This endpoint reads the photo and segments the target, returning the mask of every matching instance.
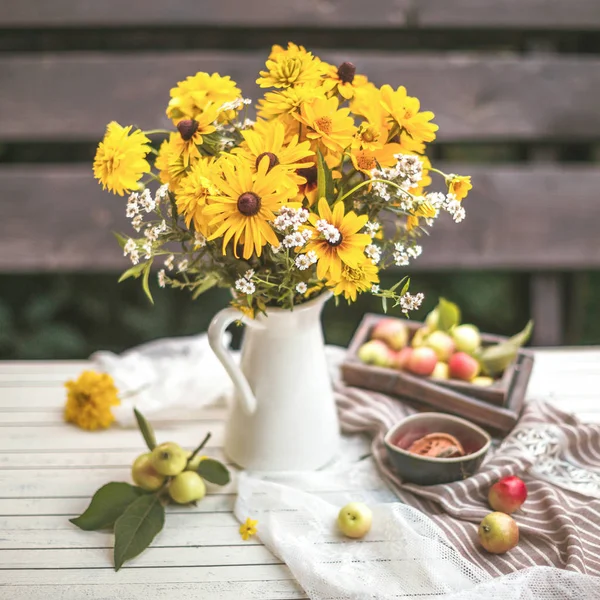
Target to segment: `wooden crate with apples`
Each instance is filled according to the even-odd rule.
[[[515,426],[524,404],[526,390],[533,366],[533,354],[521,347],[530,335],[531,324],[513,338],[482,334],[472,325],[459,325],[459,311],[438,329],[435,312],[440,308],[452,312],[455,306],[441,299],[438,309],[429,315],[425,323],[373,314],[365,315],[351,342],[342,369],[343,378],[347,384],[402,397],[420,408],[451,413],[473,421],[495,433],[505,434]]]

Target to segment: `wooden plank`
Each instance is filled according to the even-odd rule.
[[[6,588],[8,595],[1,598],[8,600],[78,600],[112,600],[117,598],[121,600],[166,600],[194,598],[206,598],[224,600],[284,600],[307,599],[296,580],[225,582],[208,582],[180,583],[176,581],[153,583],[134,583],[123,585],[116,583],[94,583],[95,572],[86,571],[86,582],[80,582],[66,586],[59,583],[40,585],[25,585]]]
[[[446,141],[489,140],[593,140],[600,134],[600,117],[595,100],[600,90],[600,59],[590,55],[533,57],[445,53],[404,55],[387,52],[327,52],[318,53],[335,64],[350,59],[377,84],[406,85],[409,93],[420,97],[423,108],[434,111],[440,128],[438,140]],[[266,52],[225,52],[199,51],[184,53],[105,54],[101,53],[55,54],[19,54],[0,59],[0,82],[11,92],[0,96],[0,139],[17,141],[70,140],[98,140],[102,135],[106,124],[113,119],[125,124],[131,122],[148,129],[168,125],[164,112],[172,84],[200,70],[230,75],[240,84],[245,96],[256,99],[259,95],[255,80],[266,57]],[[96,209],[95,219],[101,219],[103,212],[100,204]],[[44,97],[44,110],[40,112],[38,99]],[[569,94],[556,94],[557,89],[569,90]]]
[[[578,165],[561,165],[560,169],[547,165],[471,165],[439,164],[443,170],[473,175],[474,189],[465,202],[468,217],[457,226],[446,214],[442,216],[429,237],[423,239],[424,253],[410,268],[414,270],[467,269],[561,270],[598,268],[600,264],[600,246],[595,242],[600,214],[600,205],[596,200],[600,182],[600,170],[592,166]],[[124,214],[124,200],[107,195],[94,180],[87,164],[67,167],[41,166],[5,166],[0,168],[0,189],[15,201],[5,205],[0,230],[0,271],[64,270],[69,271],[124,270],[128,265],[111,233],[112,229],[130,233]],[[35,212],[36,219],[29,218]]]
[[[352,28],[395,28],[399,27],[440,28],[465,28],[470,27],[537,29],[570,29],[587,30],[600,28],[600,16],[596,0],[456,0],[378,0],[376,11],[362,0],[307,0],[300,2],[293,0],[247,0],[241,5],[238,0],[172,0],[167,4],[157,0],[140,3],[123,3],[118,0],[105,0],[99,3],[92,0],[54,0],[51,4],[37,0],[22,0],[18,2],[0,5],[0,27],[111,27],[134,26],[269,27]]]
[[[564,318],[565,314],[563,276],[559,273],[536,273],[531,278],[530,292],[531,298],[531,315],[536,324],[532,338],[533,344],[539,346],[558,346],[564,342]]]

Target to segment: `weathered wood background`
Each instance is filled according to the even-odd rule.
[[[0,271],[62,271],[119,270],[127,266],[109,231],[124,228],[123,201],[103,193],[91,176],[90,157],[109,120],[152,128],[167,124],[164,112],[171,85],[199,69],[230,74],[251,98],[258,93],[254,80],[271,43],[302,42],[331,62],[351,60],[376,83],[402,84],[435,114],[441,130],[433,154],[444,169],[472,174],[475,187],[466,204],[468,217],[458,228],[446,220],[435,229],[416,268],[432,270],[469,269],[521,270],[531,273],[531,307],[537,322],[536,343],[560,344],[569,316],[567,295],[573,272],[600,268],[600,246],[597,231],[600,220],[600,169],[594,160],[600,153],[600,2],[593,0],[381,0],[375,4],[354,0],[202,0],[127,2],[112,0],[24,0],[0,3],[0,143],[4,162],[0,162]]]

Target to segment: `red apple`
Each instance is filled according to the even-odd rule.
[[[360,347],[357,354],[359,359],[364,363],[384,367],[389,367],[392,363],[390,350],[384,342],[379,340],[372,340],[367,342]]]
[[[449,371],[448,364],[444,362],[438,362],[435,367],[431,375],[432,378],[441,379],[449,379]]]
[[[512,549],[518,544],[519,538],[519,531],[517,523],[507,514],[500,512],[492,512],[485,517],[481,522],[478,531],[479,539],[484,549],[491,553],[498,554],[502,554]]]
[[[490,489],[488,495],[488,500],[491,508],[498,511],[510,514],[518,510],[525,501],[527,497],[527,487],[523,480],[516,476],[506,476],[495,483]]]
[[[436,353],[433,349],[422,346],[414,349],[408,362],[407,367],[409,371],[416,375],[429,376],[433,372],[438,361]]]
[[[406,347],[401,350],[397,352],[391,351],[393,363],[393,367],[399,370],[403,370],[407,368],[407,365],[414,350],[410,347]]]
[[[446,333],[442,331],[434,331],[424,340],[424,345],[431,348],[435,351],[437,356],[440,361],[447,361],[453,353],[455,349],[455,344],[452,338]]]
[[[373,329],[371,335],[371,339],[376,340],[380,340],[384,342],[392,349],[398,351],[407,345],[409,333],[407,326],[403,321],[395,318],[384,318],[378,322],[376,326]]]
[[[464,352],[456,352],[450,359],[448,363],[451,377],[462,380],[470,381],[476,377],[480,370],[480,366],[477,360]]]

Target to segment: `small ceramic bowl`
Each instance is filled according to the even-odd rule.
[[[442,484],[465,479],[473,475],[479,468],[491,444],[491,437],[480,427],[461,418],[440,413],[429,412],[415,414],[404,419],[389,430],[384,439],[391,464],[404,481],[424,485]],[[418,455],[406,451],[412,443],[426,435],[437,432],[451,434],[463,445],[465,456],[453,458],[440,458]]]

